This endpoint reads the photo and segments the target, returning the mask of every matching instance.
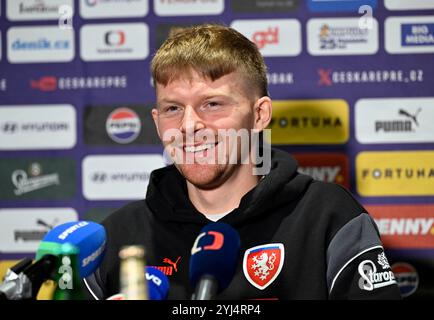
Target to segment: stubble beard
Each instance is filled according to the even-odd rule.
[[[214,189],[222,185],[230,176],[239,164],[174,164],[187,181],[199,189],[205,190],[209,190]]]

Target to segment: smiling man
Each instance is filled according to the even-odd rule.
[[[273,104],[267,92],[266,66],[256,46],[237,31],[224,26],[207,24],[178,30],[167,39],[154,56],[151,69],[155,84],[157,101],[152,116],[166,152],[174,164],[152,172],[145,200],[131,203],[113,214],[104,221],[108,236],[106,256],[99,270],[84,282],[94,298],[102,299],[119,292],[119,250],[123,245],[140,244],[145,246],[147,264],[159,268],[169,277],[170,284],[169,299],[189,299],[194,290],[188,282],[189,261],[193,244],[201,229],[213,220],[230,224],[240,234],[241,248],[234,277],[228,287],[216,297],[222,299],[355,299],[399,298],[400,294],[383,249],[375,223],[360,204],[342,187],[335,184],[320,182],[297,172],[297,163],[288,153],[260,146],[258,136],[269,125]],[[169,265],[166,261],[176,261],[176,266]]]
[[[242,152],[244,144],[250,144],[251,140],[249,134],[245,140],[242,133],[251,130],[262,131],[268,124],[271,118],[271,101],[269,97],[248,89],[245,85],[244,75],[238,71],[234,71],[215,80],[205,78],[195,70],[186,70],[181,74],[173,74],[173,79],[167,80],[167,84],[157,82],[156,88],[157,96],[157,108],[152,111],[157,130],[166,148],[166,152],[171,155],[175,154],[174,164],[185,178],[189,197],[193,204],[199,211],[209,214],[217,214],[230,211],[238,206],[242,196],[258,184],[259,176],[252,174],[254,170],[254,162],[248,161],[242,164],[242,159],[250,160],[249,155]],[[167,132],[180,132],[174,140]],[[157,60],[155,69],[160,70]]]

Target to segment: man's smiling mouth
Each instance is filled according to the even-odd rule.
[[[187,153],[193,153],[202,152],[210,149],[215,148],[218,143],[218,142],[214,143],[206,143],[194,146],[184,146],[183,150]]]

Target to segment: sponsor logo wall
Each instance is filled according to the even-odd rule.
[[[16,105],[14,106],[0,106],[0,150],[5,150],[56,149],[71,149],[76,145],[77,135],[76,122],[76,109],[71,105]]]
[[[0,4],[0,261],[9,261],[32,255],[41,237],[55,225],[71,220],[88,219],[99,221],[129,201],[144,198],[151,170],[166,165],[150,112],[155,100],[149,67],[153,54],[167,36],[171,27],[190,25],[203,22],[221,22],[238,30],[256,44],[266,61],[270,95],[274,101],[270,135],[265,138],[274,146],[294,154],[302,172],[316,179],[340,184],[349,189],[375,219],[384,242],[387,256],[405,298],[434,297],[434,124],[434,0],[195,0],[103,0],[5,0]]]
[[[53,20],[57,21],[59,17],[59,10],[62,5],[70,7],[72,9],[74,9],[74,0],[49,0],[51,1],[22,0],[18,1],[14,0],[6,0],[6,12],[7,18],[11,21]]]
[[[337,55],[366,55],[375,54],[378,50],[379,43],[378,38],[378,23],[373,17],[370,28],[360,28],[359,23],[361,18],[316,18],[308,20],[307,29],[308,38],[307,41],[308,50],[311,55],[324,55],[328,56]]]
[[[71,221],[76,221],[78,217],[77,212],[71,208],[52,207],[48,208],[40,207],[34,208],[21,208],[0,209],[0,219],[2,228],[0,246],[2,253],[21,252],[27,253],[36,251],[40,242],[46,233],[58,225]]]
[[[24,27],[22,26],[10,27],[7,31],[7,58],[10,63],[59,63],[72,61],[75,53],[74,29],[61,29],[55,25],[53,26]]]
[[[236,20],[231,23],[231,27],[239,31],[248,38],[255,43],[264,57],[295,56],[299,55],[301,51],[301,26],[299,21],[295,19],[278,19],[256,20],[247,20]]]
[[[383,243],[386,248],[393,249],[405,248],[410,249],[423,248],[427,249],[432,248],[432,244],[434,240],[434,205],[410,205],[406,204],[398,205],[389,204],[387,205],[368,205],[367,208],[375,220],[382,238]]]

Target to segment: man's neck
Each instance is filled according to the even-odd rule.
[[[240,169],[221,185],[216,188],[208,190],[200,189],[187,181],[187,186],[189,197],[191,201],[198,211],[208,214],[219,214],[225,212],[229,212],[238,207],[243,196],[257,185],[260,177],[252,174],[252,168],[245,164],[241,171]]]

